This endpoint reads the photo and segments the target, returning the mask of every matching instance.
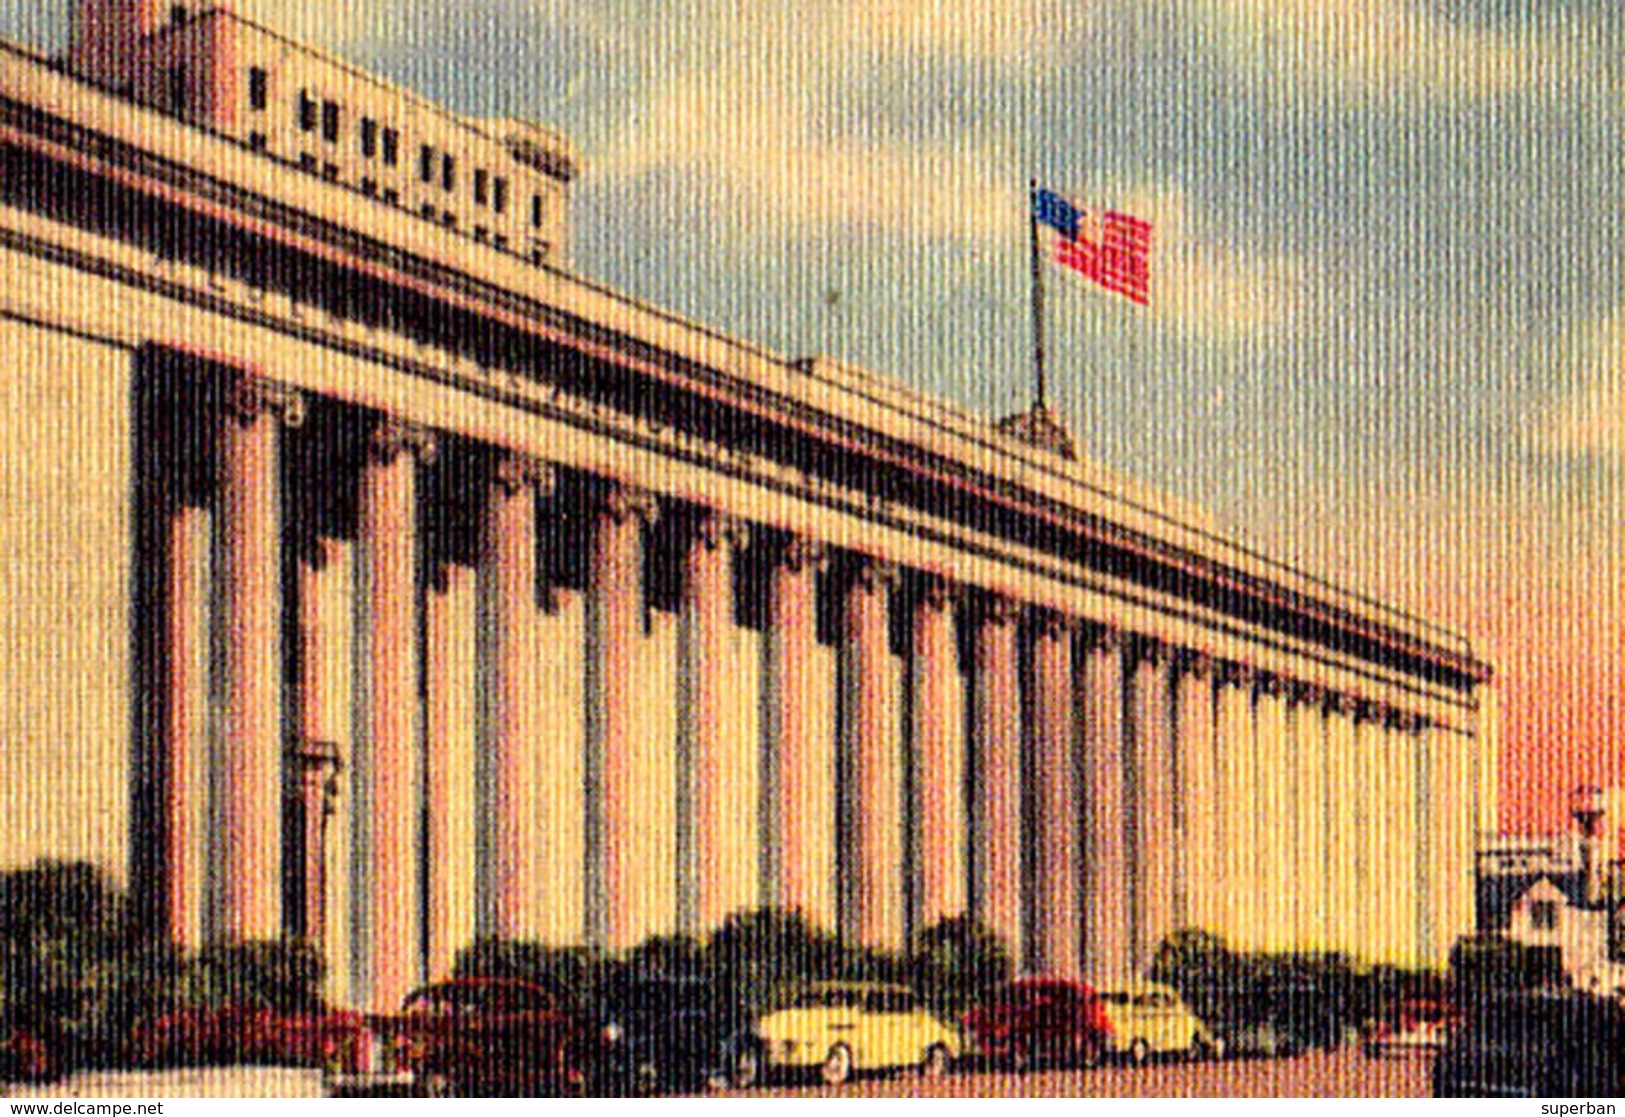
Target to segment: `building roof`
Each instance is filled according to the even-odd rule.
[[[1584,873],[1576,871],[1561,873],[1541,872],[1482,876],[1477,877],[1477,906],[1480,930],[1491,931],[1505,930],[1509,926],[1512,909],[1542,880],[1548,881],[1563,894],[1570,906],[1578,909],[1599,910],[1607,905],[1597,905],[1595,909],[1586,902]]]

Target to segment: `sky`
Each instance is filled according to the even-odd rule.
[[[471,114],[527,116],[567,133],[585,157],[574,198],[574,265],[588,276],[789,356],[830,354],[994,417],[1025,407],[1031,392],[1026,213],[1030,178],[1089,207],[1123,209],[1155,223],[1150,307],[1141,308],[1051,269],[1046,276],[1052,402],[1093,459],[1207,508],[1224,531],[1283,560],[1464,630],[1497,670],[1502,710],[1502,826],[1515,831],[1561,828],[1574,784],[1625,785],[1625,286],[1625,7],[1614,0],[912,0],[462,0],[237,0],[235,7]],[[0,35],[51,49],[65,44],[68,0],[0,0]]]

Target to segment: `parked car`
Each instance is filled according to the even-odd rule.
[[[191,1006],[145,1018],[136,1024],[129,1041],[129,1057],[140,1066],[199,1066],[241,1063],[319,1068],[331,1072],[354,1072],[365,1058],[369,1032],[360,1013],[322,1008],[302,1013],[230,1001],[222,1005]]]
[[[1444,1046],[1451,1031],[1459,1025],[1460,1015],[1447,1001],[1430,998],[1411,998],[1401,1002],[1390,1018],[1378,1021],[1369,1029],[1362,1043],[1362,1049],[1368,1057],[1436,1052]]]
[[[1264,1057],[1293,1056],[1313,1048],[1333,1050],[1341,1046],[1351,1028],[1343,1001],[1312,980],[1265,977],[1246,979],[1222,988],[1200,990],[1198,995],[1187,989],[1203,1023],[1217,1040],[1223,1054],[1229,1057],[1252,1056]]]
[[[1142,1065],[1152,1056],[1173,1054],[1194,1058],[1213,1058],[1223,1054],[1222,1042],[1190,1010],[1173,988],[1157,983],[1143,982],[1099,993],[1099,998],[1109,1022],[1108,1053]]]
[[[1031,977],[1016,979],[1000,988],[987,1002],[972,1009],[964,1017],[967,1042],[980,1055],[1017,1070],[1038,1066],[1097,1066],[1102,1062],[1110,1040],[1111,1023],[1095,991],[1087,984],[1059,978]]]
[[[1611,1097],[1625,1093],[1625,1009],[1616,1001],[1567,990],[1488,995],[1471,1003],[1460,1025],[1450,1031],[1432,1066],[1432,1086],[1435,1097]]]
[[[898,985],[858,983],[819,983],[808,988],[787,1008],[767,1014],[731,1043],[731,1084],[742,1088],[772,1074],[817,1071],[825,1084],[843,1083],[856,1072],[914,1068],[924,1075],[938,1076],[946,1072],[962,1051],[958,1032],[921,1007],[910,989]]]
[[[406,997],[393,1040],[420,1093],[462,1095],[579,1094],[586,1088],[588,1071],[598,1056],[586,1020],[564,1008],[548,989],[528,981],[498,978],[460,978],[424,987]]]
[[[631,973],[612,978],[599,992],[598,1025],[601,1044],[595,1083],[605,1092],[649,1094],[667,1089],[692,1089],[727,1075],[731,1039],[738,1034],[743,1024],[742,1013],[731,991],[701,978]]]

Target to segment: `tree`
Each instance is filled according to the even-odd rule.
[[[985,1000],[1010,977],[1014,966],[1008,948],[996,934],[970,917],[962,915],[940,921],[918,935],[908,962],[908,973],[917,991],[935,1011],[949,1017],[956,1017],[971,1005]]]

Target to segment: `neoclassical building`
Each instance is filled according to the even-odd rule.
[[[1001,933],[1028,968],[1116,980],[1142,968],[1171,928],[1204,926],[1245,947],[1345,950],[1370,960],[1435,964],[1473,923],[1472,835],[1494,827],[1496,725],[1489,669],[1462,636],[1269,559],[1217,534],[1201,513],[1076,457],[1041,411],[999,424],[828,359],[790,360],[599,285],[568,266],[568,189],[580,162],[566,141],[534,123],[465,119],[222,9],[131,0],[82,0],[66,58],[0,47],[0,349],[7,555],[0,633],[11,684],[0,696],[7,867],[45,856],[90,858],[123,875],[157,923],[182,944],[303,934],[322,945],[337,1000],[387,1010],[480,935],[626,948],[655,933],[704,932],[738,909],[782,904],[863,943],[895,948],[938,919],[967,912]]]

